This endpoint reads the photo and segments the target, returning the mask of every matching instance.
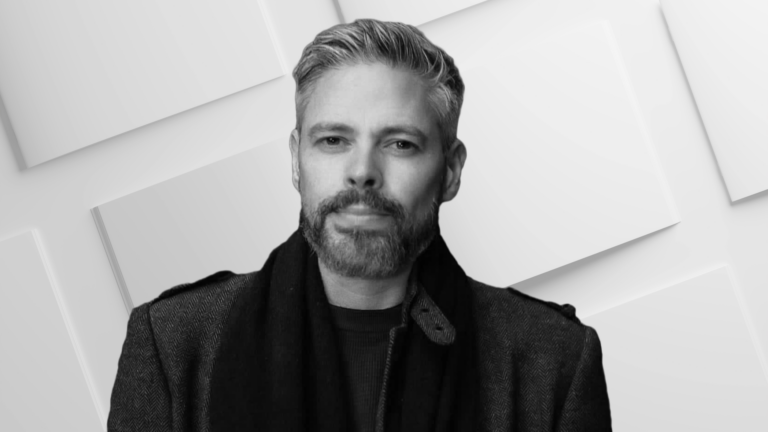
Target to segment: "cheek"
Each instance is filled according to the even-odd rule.
[[[427,166],[417,166],[404,172],[402,171],[392,180],[398,183],[394,186],[398,191],[398,197],[402,204],[406,206],[409,211],[421,214],[429,210],[432,204],[433,200],[441,198],[438,196],[440,190],[440,186],[442,175],[441,167]]]
[[[300,175],[300,192],[303,203],[311,209],[315,209],[320,203],[323,200],[333,196],[337,192],[334,188],[337,181],[328,174],[335,172],[335,168],[313,161],[313,163],[299,163]]]

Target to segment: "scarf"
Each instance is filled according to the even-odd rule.
[[[211,383],[211,426],[214,431],[252,430],[262,432],[275,431],[351,432],[348,424],[340,356],[328,302],[319,270],[317,257],[298,229],[287,241],[272,251],[262,269],[256,273],[253,283],[229,313]],[[419,256],[414,265],[420,284],[457,331],[452,345],[441,346],[431,342],[407,312],[407,325],[398,330],[387,391],[386,432],[473,431],[475,379],[470,290],[468,279],[448,249],[438,231],[430,246]]]

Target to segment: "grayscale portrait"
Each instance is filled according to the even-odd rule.
[[[513,289],[492,287],[467,275],[440,233],[440,207],[461,193],[462,170],[473,146],[456,135],[466,87],[452,57],[412,25],[364,19],[322,30],[305,48],[294,70],[296,122],[285,149],[291,154],[292,181],[302,205],[296,232],[276,246],[260,270],[242,274],[224,270],[193,283],[171,289],[132,311],[111,400],[109,431],[398,431],[609,431],[611,420],[600,342],[596,330],[581,323],[572,306],[540,300]]]
[[[765,432],[768,421],[768,192],[768,0],[1,0],[0,11],[0,431],[144,432],[317,431],[349,432],[464,431]]]

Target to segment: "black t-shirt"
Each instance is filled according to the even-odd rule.
[[[350,430],[357,432],[374,432],[375,418],[379,396],[383,382],[384,370],[389,339],[389,330],[400,324],[402,304],[382,310],[357,310],[330,305],[332,318],[339,344],[343,377],[348,406]]]

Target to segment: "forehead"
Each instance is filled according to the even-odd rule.
[[[429,89],[422,79],[409,71],[388,66],[382,63],[345,65],[344,67],[327,71],[315,82],[307,97],[302,124],[302,131],[316,123],[333,122],[342,122],[354,128],[371,128],[391,126],[395,124],[419,127],[429,134],[436,132],[437,121],[428,99]]]

